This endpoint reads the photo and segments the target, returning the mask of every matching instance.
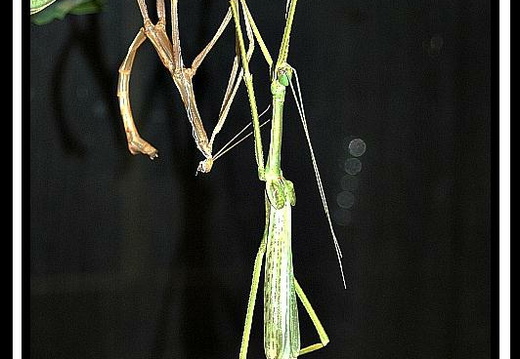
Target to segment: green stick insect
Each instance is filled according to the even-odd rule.
[[[129,80],[137,50],[146,39],[150,40],[163,64],[169,71],[183,101],[196,145],[205,158],[196,171],[205,173],[210,171],[214,162],[228,147],[213,155],[212,147],[215,136],[221,129],[242,78],[247,90],[251,109],[256,158],[259,179],[266,182],[266,222],[264,234],[255,261],[251,288],[239,357],[246,358],[261,269],[264,255],[266,259],[264,291],[264,346],[267,359],[289,359],[321,348],[329,342],[327,334],[302,289],[294,277],[291,246],[291,209],[296,200],[293,183],[283,177],[281,166],[281,155],[284,101],[287,87],[290,86],[296,101],[307,139],[320,194],[330,227],[339,261],[342,255],[333,230],[320,176],[310,141],[299,86],[297,96],[292,81],[293,74],[297,81],[297,73],[287,62],[291,30],[297,1],[293,0],[287,3],[285,28],[277,61],[275,66],[245,1],[246,0],[231,0],[229,9],[213,38],[195,59],[191,67],[185,67],[182,59],[178,27],[177,0],[171,0],[172,36],[170,41],[165,31],[165,13],[164,0],[157,0],[158,23],[154,24],[150,21],[144,0],[137,0],[144,24],[133,41],[119,70],[118,96],[129,148],[133,154],[142,153],[153,159],[157,156],[157,150],[138,135],[130,108],[129,89]],[[235,23],[238,53],[235,57],[218,121],[209,139],[207,135],[195,101],[192,80],[198,67],[224,31],[232,17]],[[261,126],[254,93],[252,76],[249,70],[249,62],[253,52],[255,38],[271,70],[272,116],[271,138],[267,165],[264,165],[263,150],[260,133]],[[300,338],[296,297],[299,298],[310,317],[319,335],[320,342],[300,349]],[[248,46],[246,51],[240,20],[240,6],[244,17]],[[242,69],[237,68],[241,60]]]
[[[129,82],[135,56],[144,40],[150,40],[164,66],[168,69],[184,104],[196,145],[205,158],[198,166],[197,172],[209,172],[215,160],[244,139],[231,146],[233,139],[217,154],[212,154],[212,146],[216,135],[221,130],[240,83],[244,80],[251,109],[255,151],[259,179],[265,182],[265,196],[266,218],[264,233],[254,263],[253,274],[239,356],[240,359],[246,359],[253,317],[263,260],[265,255],[264,304],[264,349],[267,359],[295,359],[300,355],[320,349],[328,344],[329,339],[318,317],[294,275],[291,245],[291,212],[296,200],[294,184],[284,177],[281,166],[281,157],[284,103],[288,86],[294,96],[307,141],[322,203],[333,239],[344,285],[345,281],[341,261],[341,251],[334,232],[322,183],[308,131],[297,71],[287,63],[290,38],[297,0],[288,0],[286,7],[286,22],[277,60],[274,62],[262,38],[245,0],[230,0],[230,7],[212,39],[194,60],[191,67],[185,67],[181,53],[177,8],[178,0],[171,0],[171,41],[167,36],[164,0],[157,0],[158,23],[153,24],[149,18],[145,0],[137,0],[144,24],[135,37],[119,70],[118,97],[129,149],[132,154],[142,153],[153,159],[157,156],[157,150],[139,135],[134,122],[129,100]],[[237,49],[217,123],[210,137],[206,133],[195,99],[192,79],[200,65],[222,34],[232,18],[234,20],[237,43]],[[270,86],[272,101],[271,135],[267,160],[265,165],[260,129],[267,121],[260,125],[249,62],[253,53],[255,38],[269,66],[271,75]],[[297,298],[301,301],[319,336],[319,343],[300,348],[300,338]],[[51,5],[56,0],[31,0],[31,14],[36,14]],[[243,15],[248,43],[246,50],[240,17],[240,9]],[[296,89],[293,83],[293,77],[296,81]]]
[[[326,213],[336,249],[344,285],[345,281],[341,264],[341,252],[333,229],[323,188],[309,136],[297,74],[295,70],[287,63],[290,38],[297,0],[288,0],[286,10],[286,23],[276,63],[274,63],[263,41],[245,0],[231,0],[231,7],[235,23],[244,72],[244,79],[250,103],[254,130],[255,150],[259,179],[266,182],[265,196],[266,220],[264,234],[254,264],[252,283],[249,297],[239,359],[246,358],[263,257],[266,256],[264,287],[264,349],[267,359],[293,359],[303,354],[317,350],[328,344],[329,339],[319,319],[294,275],[291,246],[291,207],[295,205],[296,197],[293,183],[284,177],[281,167],[281,155],[283,124],[283,110],[287,86],[291,87],[304,128],[323,206]],[[271,71],[272,116],[270,146],[266,165],[264,167],[262,142],[260,135],[260,126],[252,79],[246,54],[239,13],[240,6],[244,15],[246,31],[253,34],[259,44]],[[297,302],[296,297],[300,300],[314,325],[321,342],[302,348],[300,346],[300,337]],[[291,81],[294,74],[297,84],[297,92]]]

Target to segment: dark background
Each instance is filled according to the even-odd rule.
[[[332,243],[321,205],[304,136],[292,98],[287,97],[283,160],[284,175],[295,182],[298,202],[293,212],[293,244],[295,272],[330,336],[331,344],[308,358],[408,358],[435,359],[490,358],[492,353],[493,274],[492,187],[492,132],[496,125],[491,106],[494,94],[492,84],[492,9],[489,1],[439,0],[329,1],[303,0],[298,3],[289,58],[299,72],[310,130],[341,247],[348,289],[343,289]],[[130,87],[134,113],[141,135],[161,151],[158,160],[128,154],[116,96],[118,68],[142,22],[136,2],[109,0],[103,14],[70,17],[42,26],[30,25],[30,115],[25,139],[29,144],[29,218],[25,222],[30,263],[30,356],[37,358],[237,358],[253,263],[264,225],[263,184],[257,180],[251,139],[217,162],[211,174],[194,176],[201,155],[196,150],[180,96],[149,42],[145,43],[137,55]],[[199,107],[207,128],[214,127],[232,59],[234,36],[231,26],[200,68],[195,81]],[[186,65],[210,39],[227,9],[227,1],[191,1],[180,1],[181,41]],[[250,1],[250,7],[273,55],[281,39],[285,1]],[[216,149],[249,121],[248,102],[242,85]],[[269,104],[268,73],[258,48],[252,66],[260,110]],[[346,174],[344,163],[352,157],[346,148],[352,138],[362,138],[368,149],[360,158],[362,169],[357,175]],[[250,358],[262,357],[262,313],[259,299],[250,344]],[[317,336],[302,307],[300,313],[303,345],[317,342]]]

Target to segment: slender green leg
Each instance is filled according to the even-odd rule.
[[[284,66],[287,60],[289,48],[290,36],[292,29],[292,25],[294,17],[296,5],[297,5],[297,0],[291,0],[289,5],[287,18],[283,36],[276,65],[276,67]]]
[[[301,287],[294,277],[294,287],[297,294],[304,307],[309,315],[311,320],[314,325],[320,339],[320,343],[317,343],[306,347],[300,350],[299,355],[305,354],[322,348],[329,343],[329,339],[326,333],[324,328],[306,296]]]
[[[255,304],[259,285],[259,281],[262,267],[263,258],[266,250],[266,246],[269,224],[268,225],[269,217],[269,213],[270,209],[266,206],[267,213],[266,214],[266,225],[260,246],[255,259],[250,292],[249,296],[245,321],[239,357],[239,359],[246,359],[252,323]]]
[[[271,56],[260,33],[252,16],[245,0],[240,0],[245,16],[246,23],[251,27],[255,37],[260,47],[266,61],[271,68],[273,61]]]
[[[266,166],[264,171],[263,156],[259,157],[262,152],[260,133],[255,130],[255,151],[260,179],[266,180],[266,225],[263,239],[255,261],[252,282],[240,352],[240,359],[246,359],[249,338],[264,253],[267,251],[266,270],[266,280],[264,298],[264,327],[264,345],[267,357],[273,359],[292,358],[317,350],[328,344],[329,338],[305,294],[292,274],[292,260],[290,252],[285,254],[285,263],[290,269],[280,267],[283,258],[279,259],[281,248],[290,250],[290,207],[284,208],[295,203],[295,197],[291,182],[284,178],[281,169],[281,156],[283,109],[286,91],[292,74],[292,69],[287,63],[291,29],[297,0],[291,0],[289,4],[286,24],[275,69],[271,68],[273,62],[248,9],[245,0],[231,0],[230,2],[235,24],[245,81],[250,103],[254,126],[259,126],[254,95],[253,84],[241,29],[239,14],[239,1],[242,5],[247,30],[253,32],[269,65],[272,70],[271,91],[273,98],[273,111],[270,148]],[[321,342],[300,349],[297,308],[295,296],[299,297],[317,331]],[[284,275],[289,276],[287,292],[281,293]],[[272,277],[268,286],[268,271]],[[283,214],[288,212],[289,216]]]
[[[250,104],[253,124],[253,129],[255,140],[255,155],[258,168],[258,175],[260,180],[265,180],[265,170],[263,150],[260,129],[260,125],[257,106],[254,92],[252,75],[249,70],[249,65],[240,23],[238,4],[238,0],[231,0],[230,3],[232,11],[236,29],[240,53],[242,60],[242,65],[244,72],[244,80],[246,87]]]

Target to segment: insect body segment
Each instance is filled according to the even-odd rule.
[[[301,355],[324,347],[330,341],[315,312],[294,275],[291,238],[291,212],[296,200],[293,183],[283,176],[281,162],[284,102],[288,85],[294,91],[291,80],[293,73],[297,81],[297,73],[287,62],[291,29],[297,0],[288,0],[285,27],[277,60],[274,64],[256,25],[245,0],[230,0],[230,7],[214,36],[189,67],[184,66],[180,44],[177,10],[178,0],[171,0],[171,40],[167,37],[164,0],[157,0],[158,23],[153,24],[148,16],[145,0],[137,0],[144,24],[135,37],[119,70],[118,97],[129,149],[132,154],[142,153],[153,159],[157,156],[157,150],[149,143],[140,137],[133,119],[129,96],[129,81],[136,53],[144,41],[150,40],[162,63],[168,70],[182,99],[197,147],[204,157],[196,171],[205,173],[210,171],[220,152],[213,156],[212,148],[215,137],[223,125],[240,83],[244,80],[250,104],[255,144],[255,155],[259,179],[265,183],[265,202],[266,214],[264,234],[255,259],[252,280],[239,356],[240,359],[246,359],[254,311],[264,256],[266,257],[264,287],[264,349],[267,359],[294,359]],[[237,49],[217,123],[209,140],[198,110],[192,80],[199,66],[221,35],[231,19],[234,19]],[[249,70],[249,63],[256,39],[270,68],[271,79],[272,111],[269,151],[265,165],[259,119],[253,84],[253,77]],[[306,310],[319,336],[319,342],[300,349],[300,336],[297,297]],[[297,104],[308,141],[319,190],[327,217],[331,223],[316,162],[308,136],[302,103],[300,95]],[[247,49],[244,41],[240,17],[240,8],[243,15],[248,43]],[[339,261],[341,255],[331,226]]]
[[[133,154],[143,153],[152,159],[158,157],[158,150],[140,136],[137,130],[131,110],[129,94],[129,81],[136,53],[145,40],[149,39],[163,65],[169,72],[182,99],[187,116],[192,128],[192,134],[198,149],[205,159],[198,164],[197,172],[210,172],[214,161],[212,152],[213,140],[222,127],[243,76],[243,71],[238,71],[239,55],[235,54],[230,76],[217,122],[210,139],[209,139],[198,109],[193,86],[193,78],[202,62],[220,37],[232,18],[231,10],[229,9],[214,36],[193,61],[191,67],[186,67],[182,58],[179,31],[177,8],[178,8],[178,0],[171,0],[171,26],[172,32],[171,41],[166,32],[166,17],[164,0],[157,0],[157,10],[158,20],[155,24],[150,20],[145,0],[137,0],[143,20],[143,24],[129,48],[128,52],[119,69],[118,94],[121,113],[126,133],[129,151]],[[252,57],[252,48],[248,48],[248,58]]]
[[[294,282],[291,243],[291,205],[287,199],[282,208],[278,209],[273,206],[270,212],[266,255],[264,293],[264,348],[267,359],[288,359],[297,357],[300,349],[300,335],[298,321],[298,315]]]
[[[291,239],[291,212],[296,200],[293,183],[284,178],[281,167],[281,153],[284,105],[286,89],[291,83],[293,69],[286,62],[287,58],[291,26],[297,0],[290,0],[288,7],[287,20],[276,66],[272,68],[273,62],[265,45],[260,47],[271,69],[271,81],[272,109],[271,132],[267,162],[264,169],[263,157],[257,155],[262,153],[262,138],[255,133],[255,151],[260,179],[265,181],[266,213],[266,223],[264,235],[255,260],[251,289],[249,297],[239,359],[246,359],[250,332],[263,257],[266,255],[264,287],[264,351],[267,359],[294,359],[301,355],[324,347],[330,341],[310,303],[294,276]],[[297,302],[298,297],[317,330],[320,342],[300,349],[300,335]],[[259,44],[264,44],[252,17],[247,7],[246,0],[231,0],[231,7],[233,12],[239,44],[243,44],[239,23],[238,8],[240,4],[244,13],[246,27],[251,28]],[[246,84],[251,107],[253,125],[259,120],[254,113],[256,106],[254,99],[253,82]],[[242,56],[243,68],[248,68],[247,60]],[[243,45],[240,50],[243,56],[245,52]]]
[[[295,195],[293,183],[283,178],[273,180],[267,179],[266,190],[270,204],[267,237],[264,292],[264,348],[267,359],[297,358],[300,350],[300,336],[296,295],[294,288],[294,280],[291,241],[291,208],[295,203]]]

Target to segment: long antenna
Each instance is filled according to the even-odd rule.
[[[233,143],[238,137],[252,125],[253,124],[249,123],[241,130],[221,148],[213,157],[213,161],[215,161],[220,157],[249,137],[254,133],[251,131],[239,140],[237,142]],[[259,116],[260,119],[265,113],[267,113],[270,108],[270,104]],[[260,124],[260,128],[267,124],[267,123],[271,121],[271,119],[269,119]]]
[[[333,240],[344,287],[346,290],[346,281],[341,260],[342,256],[342,252],[334,230],[322,182],[320,174],[314,152],[309,133],[304,109],[302,96],[298,76],[296,69],[292,68],[296,81],[297,95],[291,79],[290,84],[291,90],[296,103],[307,141],[310,152],[311,159],[322,204]]]

